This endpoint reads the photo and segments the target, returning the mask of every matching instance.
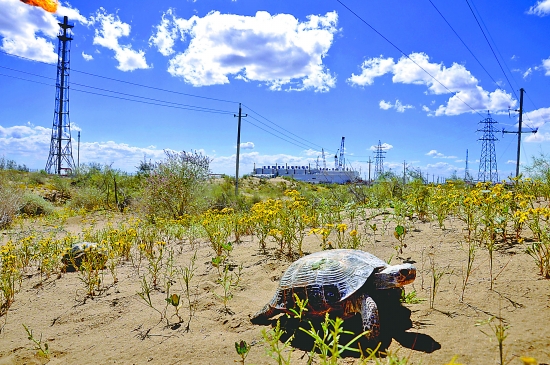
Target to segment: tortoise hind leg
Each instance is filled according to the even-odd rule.
[[[376,304],[374,300],[366,294],[361,299],[361,313],[363,329],[365,331],[370,331],[366,335],[367,339],[371,340],[379,338],[380,333],[380,325],[378,309]]]
[[[269,303],[268,303],[259,311],[250,318],[251,323],[256,324],[269,324],[271,318],[276,315],[283,312],[276,307],[281,295],[280,291],[278,291]]]

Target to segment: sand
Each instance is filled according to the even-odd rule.
[[[143,263],[139,272],[131,261],[122,262],[118,268],[119,281],[115,284],[108,270],[104,271],[102,289],[95,297],[87,297],[78,273],[70,272],[46,279],[35,269],[26,273],[21,288],[7,316],[0,319],[3,328],[0,334],[0,364],[232,364],[239,359],[234,346],[235,341],[243,340],[252,345],[246,364],[276,364],[266,353],[267,345],[263,342],[261,332],[272,327],[251,324],[249,318],[271,299],[278,285],[278,280],[291,261],[276,257],[276,244],[269,241],[266,255],[259,250],[257,239],[249,236],[236,245],[229,258],[235,273],[242,264],[240,280],[227,304],[230,313],[226,313],[221,299],[222,287],[217,283],[218,273],[211,263],[213,251],[205,240],[192,247],[188,242],[169,242],[168,247],[174,249],[176,266],[188,266],[191,256],[196,252],[196,270],[190,286],[197,308],[186,330],[189,311],[185,305],[179,310],[184,322],[178,325],[173,306],[166,309],[170,326],[139,297],[140,279],[146,269]],[[550,363],[550,281],[540,276],[532,258],[524,253],[525,244],[511,243],[502,244],[494,254],[494,287],[490,291],[489,258],[487,250],[478,248],[473,270],[462,302],[460,298],[467,251],[461,223],[455,220],[446,220],[446,229],[440,229],[436,222],[409,221],[411,228],[405,238],[406,247],[400,257],[415,261],[418,272],[415,282],[405,287],[406,293],[416,291],[418,297],[426,300],[417,304],[389,305],[381,309],[386,333],[392,337],[387,350],[407,358],[411,364],[447,364],[455,354],[461,364],[499,364],[497,341],[488,325],[476,326],[477,322],[496,316],[508,327],[504,347],[506,363],[521,364],[519,356],[533,356],[540,363]],[[394,255],[392,263],[400,262],[393,247],[398,243],[392,234],[394,226],[389,224],[385,233],[379,230],[373,243],[372,237],[362,248],[385,260]],[[38,356],[22,325],[32,328],[34,337],[48,343],[51,354],[48,360]],[[302,343],[296,343],[292,355],[292,364],[307,364],[309,354]],[[429,302],[432,283],[432,261],[436,271],[443,272],[432,309]],[[312,234],[304,240],[304,252],[320,251],[320,240]],[[165,305],[165,294],[158,290],[150,293],[154,304],[161,311]],[[83,228],[80,217],[72,217],[65,228],[78,234]],[[344,323],[345,328],[359,328],[355,317]],[[182,293],[181,280],[175,280],[172,292]],[[344,364],[359,363],[355,357],[347,357],[338,362]]]

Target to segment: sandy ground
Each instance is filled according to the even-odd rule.
[[[44,280],[37,271],[28,273],[9,313],[0,336],[0,364],[209,364],[232,364],[239,359],[233,346],[236,341],[245,340],[252,345],[246,364],[276,364],[266,353],[267,345],[263,342],[261,332],[272,327],[251,324],[249,318],[270,300],[289,261],[275,258],[276,244],[269,242],[267,254],[260,253],[256,238],[244,237],[228,258],[236,266],[242,265],[240,282],[228,304],[231,313],[224,313],[221,299],[222,288],[216,281],[218,273],[211,263],[213,252],[208,243],[202,242],[192,247],[186,242],[171,243],[177,266],[187,266],[195,249],[197,256],[195,277],[190,281],[197,308],[186,332],[189,311],[183,306],[180,313],[185,322],[179,326],[172,306],[166,311],[171,327],[137,295],[145,266],[138,271],[131,262],[123,262],[118,268],[119,281],[115,284],[106,269],[101,293],[92,298],[86,298],[84,288],[77,273],[67,273]],[[495,316],[509,327],[504,344],[506,360],[509,364],[521,364],[519,356],[532,356],[542,363],[550,363],[550,281],[539,276],[534,261],[524,252],[524,244],[505,244],[494,255],[494,289],[490,290],[488,252],[484,249],[478,249],[472,274],[462,302],[460,300],[463,270],[467,256],[461,224],[457,221],[447,221],[445,230],[439,229],[435,223],[414,221],[405,241],[407,246],[401,256],[415,261],[418,271],[416,282],[405,287],[406,293],[416,291],[418,297],[426,300],[418,304],[395,305],[395,301],[380,301],[383,331],[393,338],[387,349],[409,359],[412,364],[446,364],[457,354],[459,362],[465,364],[499,364],[496,339],[481,332],[492,333],[489,326],[476,327],[476,322]],[[380,232],[362,248],[385,260],[395,254],[396,239],[391,234],[394,228],[390,225],[385,235]],[[47,342],[51,352],[49,360],[38,357],[21,324],[33,329],[35,337]],[[308,358],[305,337],[298,335],[292,356],[292,364],[307,364]],[[430,309],[429,300],[432,283],[432,260],[437,271],[444,272],[435,299],[434,308]],[[320,251],[320,240],[312,235],[305,238],[304,252]],[[165,294],[155,290],[151,295],[156,307],[162,310],[165,305]],[[68,230],[80,232],[79,217],[69,219]],[[345,322],[346,328],[358,328],[357,317]],[[356,358],[348,357],[341,360],[342,364],[358,363]],[[172,291],[182,292],[181,281],[176,280]],[[401,261],[394,256],[392,263]]]

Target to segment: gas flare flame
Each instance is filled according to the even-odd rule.
[[[36,6],[41,8],[51,13],[55,13],[57,11],[58,3],[56,0],[19,0],[22,2],[32,6]]]

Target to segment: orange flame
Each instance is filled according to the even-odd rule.
[[[57,11],[58,3],[56,0],[19,0],[22,1],[22,2],[32,6],[36,6],[41,8],[49,12],[54,13]]]

